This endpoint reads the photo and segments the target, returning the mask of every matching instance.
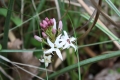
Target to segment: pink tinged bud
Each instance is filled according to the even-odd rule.
[[[43,28],[44,28],[45,30],[46,26],[44,23],[42,27]]]
[[[46,36],[45,32],[42,32],[42,36],[45,38],[47,38],[47,34]]]
[[[48,26],[51,26],[51,22],[49,20],[48,22]]]
[[[48,22],[49,20],[46,16],[45,20]]]
[[[43,25],[44,24],[40,23],[40,26],[43,27]]]
[[[54,23],[53,28],[56,29],[56,21],[53,17],[53,21]]]
[[[45,20],[44,21],[43,19],[43,23],[47,28],[48,24]]]
[[[55,24],[54,23],[53,19],[50,19],[50,20],[51,25]]]
[[[56,29],[53,28],[52,31],[53,34],[56,34]]]
[[[62,29],[62,25],[63,27],[62,21],[59,21],[59,26],[58,27],[61,32]]]
[[[42,42],[42,38],[36,35],[34,35],[34,38],[38,41]]]

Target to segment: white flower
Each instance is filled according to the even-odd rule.
[[[71,45],[75,50],[76,52],[77,47],[71,42],[73,42],[77,39],[73,37],[69,38],[69,37],[66,31],[64,31],[64,35],[61,37],[60,41],[63,41],[61,43],[63,46],[64,44],[63,49],[67,49],[66,48],[68,49]]]
[[[47,40],[47,41],[49,45],[51,48],[48,50],[43,52],[46,54],[48,53],[52,53],[54,50],[58,56],[61,60],[63,60],[62,55],[59,49],[60,48],[64,46],[61,44],[60,45],[60,40],[59,42],[61,35],[61,34],[56,38],[55,43],[52,43],[49,39],[48,37]]]
[[[44,62],[45,63],[45,67],[48,67],[48,64],[51,63],[51,57],[53,56],[49,55],[47,57],[44,53],[43,59],[39,59],[40,62]]]

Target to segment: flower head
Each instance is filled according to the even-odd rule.
[[[61,55],[61,50],[71,48],[69,47],[73,47],[75,50],[75,52],[77,48],[75,44],[73,42],[77,39],[73,37],[69,37],[66,31],[63,31],[64,34],[62,36],[62,31],[63,25],[61,20],[60,20],[57,28],[56,25],[57,25],[56,22],[55,18],[51,19],[49,19],[46,17],[41,23],[40,21],[40,25],[42,30],[42,37],[44,38],[40,38],[40,37],[35,35],[34,38],[37,40],[50,46],[50,49],[49,49],[45,51],[44,50],[44,54],[43,59],[38,59],[42,62],[44,62],[46,67],[47,67],[50,62],[51,64],[51,60],[52,56],[51,53],[54,54],[53,52],[55,52],[60,59],[63,60],[62,53]]]
[[[48,67],[48,64],[51,63],[51,57],[53,56],[49,55],[47,57],[44,53],[43,59],[39,59],[40,62],[44,62],[45,63],[45,67]]]
[[[49,27],[53,26],[54,23],[53,19],[48,19],[46,16],[45,21],[44,19],[41,23],[40,21],[40,25],[42,29],[42,30],[46,31]]]
[[[53,43],[51,42],[49,38],[47,38],[47,41],[49,45],[51,48],[43,53],[46,53],[44,54],[52,53],[54,50],[58,56],[62,61],[63,59],[61,53],[59,49],[60,48],[64,45],[60,44],[60,41],[59,40],[61,36],[61,34],[55,39],[57,40]]]
[[[63,45],[64,45],[63,49],[69,48],[71,45],[75,50],[76,52],[77,47],[71,42],[73,42],[77,39],[73,37],[69,38],[69,37],[66,31],[64,31],[64,35],[61,37],[60,42],[61,40]]]

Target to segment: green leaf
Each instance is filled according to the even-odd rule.
[[[120,18],[120,12],[112,2],[111,0],[105,0],[109,5],[118,15]],[[116,1],[117,1],[118,0],[116,0]]]
[[[20,18],[16,16],[14,18],[12,15],[11,19],[15,24],[15,25],[19,26],[18,25],[22,23],[21,19]],[[6,17],[7,13],[7,9],[3,8],[0,8],[0,15],[1,15],[5,17]]]
[[[84,60],[80,62],[67,67],[60,70],[56,72],[55,72],[49,76],[48,75],[49,80],[50,80],[58,76],[70,71],[77,68],[79,63],[81,67],[82,66],[92,63],[93,63],[106,59],[120,56],[120,50],[118,51],[109,52],[108,54],[105,54],[91,58]]]
[[[10,0],[8,7],[7,14],[5,21],[4,33],[3,40],[3,49],[7,49],[8,36],[9,28],[10,20],[12,12],[12,8],[14,4],[13,5],[14,1],[15,0]],[[4,54],[4,56],[7,56],[7,54]]]
[[[2,49],[2,45],[0,43],[0,51]]]
[[[0,52],[42,52],[43,50],[42,49],[36,50],[29,50],[31,49],[27,50],[23,49],[24,50],[0,50]]]

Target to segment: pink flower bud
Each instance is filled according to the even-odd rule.
[[[49,20],[46,16],[45,20],[48,22]]]
[[[47,28],[48,24],[45,20],[44,21],[43,19],[43,23]]]
[[[48,26],[51,26],[51,22],[49,20],[48,22]]]
[[[55,24],[54,23],[53,19],[50,19],[50,20],[51,25]]]
[[[38,41],[42,42],[42,38],[36,35],[34,35],[34,38]]]
[[[40,23],[40,26],[43,27],[43,25],[44,24]]]
[[[46,25],[44,23],[42,28],[45,29],[46,29]]]
[[[53,34],[56,34],[56,29],[53,28],[52,31]]]
[[[53,17],[52,21],[53,19],[53,28],[56,29],[56,21]]]
[[[45,32],[42,32],[42,36],[45,38],[47,38],[47,34],[46,36]]]
[[[62,25],[63,27],[62,22],[63,21],[59,21],[59,25],[58,28],[61,32],[62,29]]]

